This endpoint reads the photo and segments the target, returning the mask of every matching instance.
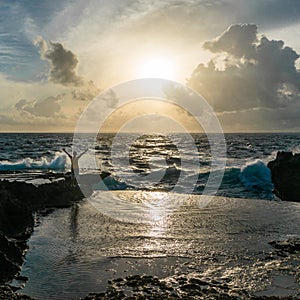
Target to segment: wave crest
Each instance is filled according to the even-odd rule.
[[[260,160],[255,161],[247,164],[243,167],[241,169],[240,176],[239,174],[240,179],[244,186],[251,188],[255,187],[264,190],[268,190],[272,191],[273,189],[273,185],[271,179],[271,172],[270,170],[264,162]]]
[[[47,157],[42,157],[36,160],[31,158],[26,158],[16,161],[13,162],[5,160],[4,161],[0,161],[0,171],[8,171],[31,170],[59,170],[63,171],[64,170],[69,166],[67,162],[67,158],[65,154],[58,152],[56,152],[54,158],[50,159]]]

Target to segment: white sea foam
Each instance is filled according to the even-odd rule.
[[[64,170],[69,167],[69,163],[68,163],[66,155],[60,152],[56,152],[54,157],[52,159],[47,157],[42,157],[38,159],[26,158],[20,160],[14,161],[10,161],[6,160],[0,161],[0,171],[6,171],[29,170]]]

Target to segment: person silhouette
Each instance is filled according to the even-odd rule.
[[[74,151],[72,156],[67,150],[63,148],[63,151],[67,154],[71,161],[71,175],[74,177],[79,175],[79,159],[89,150],[87,149],[85,150],[79,155],[78,156],[76,151]]]

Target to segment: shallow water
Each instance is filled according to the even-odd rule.
[[[42,299],[78,299],[89,292],[105,290],[108,279],[133,274],[149,274],[163,277],[177,273],[194,272],[211,279],[229,279],[231,285],[265,294],[296,295],[299,291],[299,269],[300,260],[297,256],[266,258],[274,249],[267,243],[273,240],[284,239],[288,237],[300,237],[300,204],[270,201],[237,199],[216,197],[204,208],[199,208],[200,196],[190,195],[182,199],[183,195],[172,193],[122,191],[118,192],[97,192],[93,199],[94,203],[87,201],[68,209],[59,209],[45,217],[38,217],[38,226],[29,241],[29,248],[22,274],[30,279],[21,292]],[[141,210],[136,210],[130,223],[128,207],[122,205],[118,206],[119,220],[111,217],[116,217],[116,204],[117,200],[137,205]],[[105,209],[94,206],[96,200],[100,203],[106,203]],[[170,207],[168,200],[179,205]],[[279,282],[289,281],[283,285]]]

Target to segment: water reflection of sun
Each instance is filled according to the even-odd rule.
[[[151,223],[149,230],[147,234],[150,239],[145,241],[144,246],[143,244],[144,249],[151,250],[160,250],[162,238],[167,228],[167,223],[165,219],[166,214],[168,209],[167,206],[168,201],[168,197],[167,193],[157,192],[150,192],[152,193],[147,193],[147,197],[149,201],[148,209],[148,214],[150,221],[151,219],[150,225]]]

